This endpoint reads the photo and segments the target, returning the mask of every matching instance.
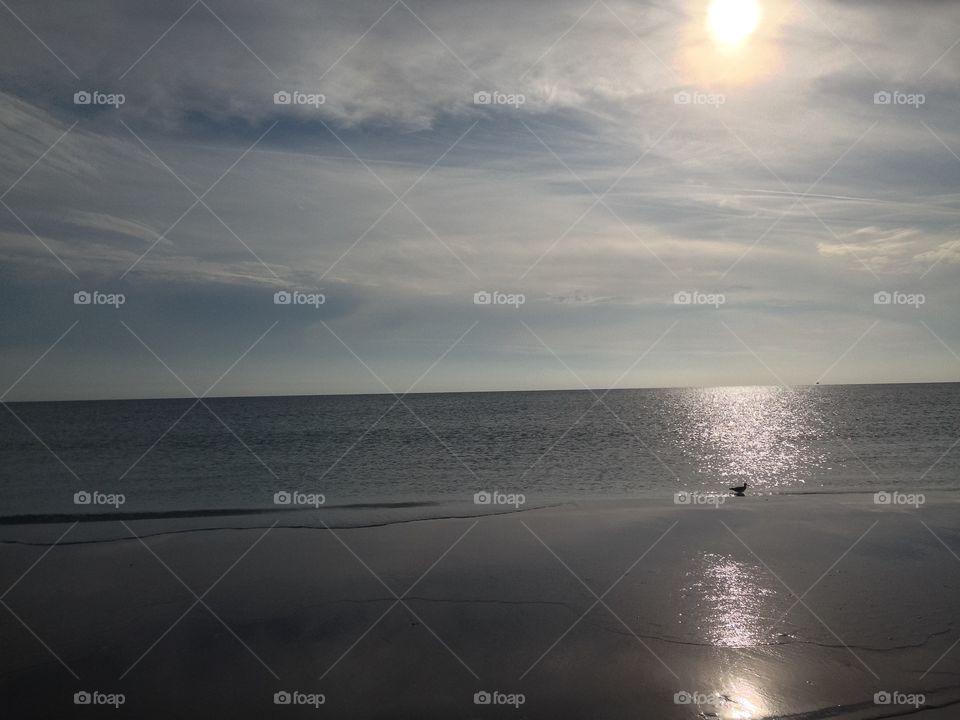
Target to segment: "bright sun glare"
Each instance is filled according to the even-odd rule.
[[[715,41],[725,46],[736,46],[743,42],[758,26],[761,13],[759,3],[755,0],[711,0],[708,15],[708,28]]]

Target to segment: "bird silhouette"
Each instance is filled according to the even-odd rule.
[[[748,485],[746,481],[740,486],[733,487],[727,488],[732,491],[739,496],[743,496]]]

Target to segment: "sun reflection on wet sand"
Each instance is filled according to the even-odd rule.
[[[684,593],[694,601],[694,615],[698,637],[719,648],[746,649],[769,643],[770,605],[777,593],[769,584],[762,568],[726,554],[709,553],[701,557],[689,574],[691,581],[684,588]],[[705,706],[701,709],[722,720],[746,720],[765,716],[769,709],[769,703],[762,690],[733,666],[714,679],[717,685],[714,690],[716,704],[710,707]]]
[[[696,572],[697,578],[686,591],[697,597],[699,620],[699,632],[712,644],[723,647],[748,647],[765,643],[769,620],[765,623],[767,599],[775,595],[774,591],[763,582],[763,576],[759,569],[726,555],[710,553],[703,557],[703,567]]]

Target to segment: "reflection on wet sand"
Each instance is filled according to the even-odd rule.
[[[683,591],[693,602],[697,637],[719,648],[746,649],[769,643],[770,604],[776,595],[763,568],[726,554],[708,553],[700,558],[688,575],[691,580]],[[768,714],[769,704],[766,694],[753,677],[748,677],[742,666],[731,658],[715,679],[716,685],[707,696],[712,702],[711,706],[704,705],[701,710],[723,720],[758,718]]]

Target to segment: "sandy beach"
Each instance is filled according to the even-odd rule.
[[[960,596],[958,501],[946,492],[918,508],[875,505],[871,494],[730,497],[719,507],[637,501],[580,503],[479,518],[436,519],[363,528],[288,528],[270,525],[151,534],[147,538],[88,542],[80,525],[51,547],[70,524],[31,525],[29,545],[17,542],[18,526],[3,527],[4,604],[0,687],[18,716],[51,717],[86,711],[133,717],[234,716],[608,718],[809,718],[954,717],[960,710],[960,632],[956,610]],[[91,708],[74,705],[74,693],[91,692]],[[290,705],[274,704],[277,693],[289,692]]]

